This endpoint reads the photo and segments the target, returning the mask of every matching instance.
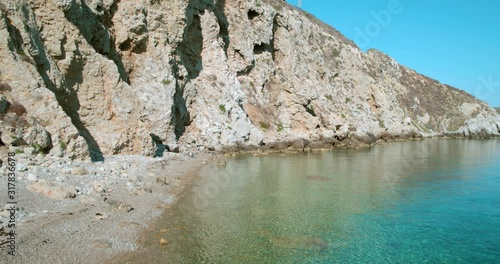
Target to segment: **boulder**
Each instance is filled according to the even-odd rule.
[[[17,164],[16,162],[16,171],[23,172],[28,170],[28,167],[27,166],[23,164],[18,162]]]
[[[41,152],[48,153],[53,146],[52,143],[51,134],[42,127],[40,126],[35,126],[28,128],[28,129],[23,137],[23,138],[26,143],[34,148],[36,152]]]
[[[5,127],[1,129],[0,134],[1,134],[0,137],[1,141],[4,145],[11,146],[19,146],[22,142],[22,141],[18,136],[16,133],[15,129],[12,127]]]
[[[53,181],[39,180],[41,181],[31,183],[27,187],[27,189],[33,192],[55,199],[61,199],[72,198],[76,197],[76,187]]]
[[[293,141],[291,148],[295,150],[303,150],[305,147],[304,141],[302,139],[298,139],[298,140]]]
[[[34,155],[36,152],[35,148],[31,147],[25,147],[23,151],[25,155],[30,156]]]
[[[85,175],[89,173],[85,168],[81,167],[76,167],[72,169],[71,170],[71,174],[74,175]]]

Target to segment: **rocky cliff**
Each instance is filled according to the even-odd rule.
[[[329,26],[279,0],[18,0],[0,0],[0,104],[2,145],[30,145],[34,150],[75,157],[89,156],[94,160],[101,160],[103,154],[136,153],[147,155],[160,155],[165,150],[244,148],[249,147],[286,148],[292,144],[296,148],[363,143],[370,143],[380,139],[415,137],[435,135],[474,136],[498,135],[500,131],[500,117],[496,111],[467,93],[421,75],[399,64],[387,55],[375,50],[364,53],[351,41]]]

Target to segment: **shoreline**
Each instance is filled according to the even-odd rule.
[[[9,256],[6,250],[1,250],[1,258],[11,263],[99,263],[129,252],[136,252],[140,247],[137,242],[137,238],[155,223],[168,207],[175,203],[200,169],[214,160],[217,156],[210,153],[198,153],[194,158],[176,153],[169,153],[161,158],[151,158],[131,155],[108,156],[104,162],[92,163],[88,161],[72,161],[68,159],[38,156],[28,157],[22,154],[17,155],[17,195],[18,209],[16,213],[16,257]],[[9,212],[6,206],[6,199],[2,198],[2,210],[0,214],[2,225],[1,243],[5,242],[10,229],[6,225]],[[4,180],[1,188],[2,194],[6,194],[7,184]],[[5,163],[2,167],[2,176],[5,171]]]

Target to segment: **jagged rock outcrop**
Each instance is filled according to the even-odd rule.
[[[500,134],[500,117],[496,111],[463,91],[441,84],[399,64],[387,55],[375,50],[364,53],[352,42],[333,29],[308,14],[277,0],[57,0],[41,1],[3,0],[0,5],[0,79],[2,133],[14,133],[21,139],[29,126],[42,127],[52,138],[52,145],[58,154],[76,158],[88,155],[94,160],[103,160],[103,154],[132,153],[159,155],[165,150],[204,148],[219,150],[227,147],[266,146],[287,147],[322,142],[329,144],[346,144],[357,141],[369,143],[381,138],[412,137],[423,135],[486,136]]]

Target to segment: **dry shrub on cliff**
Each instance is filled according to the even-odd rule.
[[[24,115],[22,116],[16,116],[18,115],[11,113],[7,113],[9,114],[0,115],[0,121],[2,121],[2,125],[8,127],[15,127],[13,128],[21,127],[25,127],[29,126],[29,122],[26,119]]]
[[[12,101],[14,102],[9,106],[8,113],[13,113],[20,117],[27,113],[27,111],[25,107],[23,105],[16,101]]]
[[[391,133],[386,131],[382,131],[380,135],[380,139],[387,141],[393,140],[395,139],[395,135]]]
[[[25,107],[23,105],[16,101],[15,101],[11,104],[10,104],[5,114],[0,115],[0,120],[3,121],[3,125],[7,126],[16,127],[24,127],[29,125],[29,123],[26,119],[26,115],[27,111]]]

